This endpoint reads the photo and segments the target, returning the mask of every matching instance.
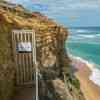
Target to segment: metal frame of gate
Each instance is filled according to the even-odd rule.
[[[32,80],[33,76],[33,53],[34,53],[33,50],[34,50],[33,48],[35,48],[34,45],[34,41],[33,39],[35,38],[34,35],[35,32],[32,30],[13,30],[12,33],[12,38],[13,52],[16,65],[16,85],[20,85],[31,84],[33,83],[33,78]],[[17,51],[17,43],[21,43],[19,42],[31,42],[32,47],[32,51],[32,52],[23,52],[21,53]]]

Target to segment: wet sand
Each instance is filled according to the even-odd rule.
[[[90,73],[91,75],[91,71],[90,68],[87,66],[88,65],[79,61],[75,61],[75,59],[72,63],[75,67],[76,71],[75,72],[76,77],[79,79],[81,87],[81,89],[86,99],[87,100],[100,100],[100,86],[99,86],[95,84],[90,80],[89,79]]]

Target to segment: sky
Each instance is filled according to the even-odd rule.
[[[31,10],[32,11],[39,11],[44,14],[48,16],[53,19],[59,23],[69,27],[74,27],[91,26],[100,26],[100,0],[5,0],[7,1],[15,3],[21,4],[25,7]]]

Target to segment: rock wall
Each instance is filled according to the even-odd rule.
[[[42,91],[44,91],[41,96],[48,97],[48,99],[53,100],[84,100],[84,96],[82,94],[80,90],[79,82],[74,76],[71,71],[71,69],[69,65],[70,61],[70,60],[68,57],[64,47],[65,40],[67,39],[68,34],[67,29],[64,28],[64,27],[57,24],[50,19],[37,12],[30,13],[20,6],[16,7],[7,5],[8,4],[4,2],[5,5],[0,6],[0,100],[7,100],[9,96],[11,96],[12,91],[14,87],[15,80],[14,79],[15,71],[15,67],[13,63],[12,49],[11,44],[11,33],[12,29],[34,29],[36,33],[36,40],[37,48],[36,46],[37,52],[37,60],[40,73],[43,79],[40,83],[42,85],[39,85],[41,89],[41,86],[44,86],[45,89]]]
[[[48,30],[49,31],[45,32],[42,30],[40,30],[38,31],[36,37],[37,35],[37,56],[38,66],[40,70],[40,73],[42,77],[42,79],[44,79],[41,84],[46,84],[44,85],[40,85],[41,92],[42,91],[41,86],[44,86],[45,90],[46,89],[43,95],[48,96],[50,100],[84,100],[84,97],[80,90],[80,86],[79,82],[75,77],[73,74],[73,73],[72,69],[71,71],[70,60],[65,49],[65,40],[67,39],[67,35],[68,35],[67,29],[62,28],[64,27],[59,26],[55,25],[57,26],[48,27]],[[40,79],[41,81],[41,78]]]
[[[13,61],[11,49],[11,42],[10,38],[11,40],[11,35],[8,33],[10,33],[11,25],[6,22],[3,18],[1,14],[0,17],[0,100],[6,100],[11,96],[13,91],[10,90],[13,90],[14,82],[14,75],[15,71]]]

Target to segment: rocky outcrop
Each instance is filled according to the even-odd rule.
[[[0,100],[7,100],[8,96],[11,95],[13,87],[14,87],[14,82],[15,68],[13,62],[12,50],[11,45],[11,33],[12,29],[34,29],[36,33],[36,40],[37,48],[36,46],[37,54],[37,60],[40,74],[43,80],[44,81],[40,81],[40,89],[42,86],[44,87],[42,95],[40,94],[41,96],[46,97],[51,100],[84,100],[84,97],[80,90],[79,82],[75,77],[72,72],[70,66],[70,61],[64,47],[65,40],[67,39],[68,34],[67,29],[64,28],[64,27],[57,24],[50,19],[37,12],[31,13],[27,11],[26,12],[24,8],[21,8],[21,6],[15,7],[10,6],[6,6],[2,5],[4,6],[0,6]],[[5,1],[4,4],[6,3]]]

